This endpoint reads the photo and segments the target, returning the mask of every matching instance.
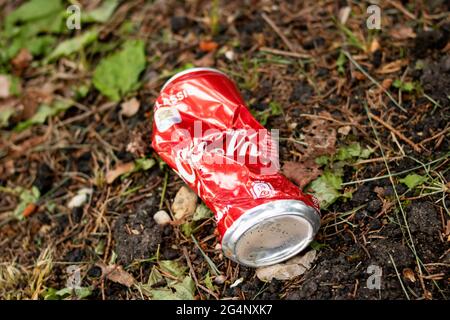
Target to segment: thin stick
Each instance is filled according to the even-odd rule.
[[[402,281],[398,271],[395,263],[390,253],[389,252],[389,256],[392,263],[394,267],[395,271],[400,283],[403,290],[405,294],[407,299],[410,300],[410,298]]]
[[[186,247],[183,246],[183,253],[185,257],[187,263],[193,278],[197,287],[198,289],[199,287],[199,285],[198,280],[196,276],[195,271],[191,263],[188,252]],[[203,300],[203,297],[199,289],[198,291],[200,296]]]
[[[344,50],[342,50],[342,51],[347,58],[353,63],[358,70],[362,73],[370,80],[381,89],[398,108],[404,112],[407,113],[406,109],[403,108],[394,98],[389,91],[388,91],[376,80],[356,62],[350,54],[350,53]]]
[[[291,52],[296,52],[295,48],[293,46],[290,42],[284,35],[275,23],[264,13],[261,14],[262,17],[282,40],[287,47],[288,47]]]
[[[302,53],[287,51],[277,49],[266,47],[261,47],[260,50],[261,51],[269,53],[276,55],[286,56],[288,57],[301,58],[299,59],[305,58],[303,59],[311,58],[311,55],[306,54]]]
[[[400,132],[379,117],[374,114],[370,112],[369,111],[369,116],[381,124],[388,129],[399,138],[410,145],[415,151],[419,153],[421,152],[421,148],[411,140],[405,136]]]

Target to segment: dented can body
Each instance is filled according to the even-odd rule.
[[[319,206],[317,200],[311,195],[305,194],[296,186],[279,172],[276,132],[267,130],[253,117],[232,80],[218,70],[207,68],[192,68],[177,74],[167,81],[155,103],[152,144],[154,149],[168,165],[174,169],[180,176],[200,197],[209,208],[214,212],[225,255],[238,263],[253,267],[273,264],[286,260],[302,250],[311,242],[320,225]]]

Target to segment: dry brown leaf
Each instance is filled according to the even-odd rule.
[[[382,86],[385,90],[389,89],[393,82],[393,79],[387,78],[385,79],[384,79],[381,85],[382,85]]]
[[[109,184],[114,183],[115,179],[124,174],[127,173],[131,172],[135,167],[135,166],[134,162],[130,162],[126,163],[123,163],[118,165],[112,170],[107,172],[106,177],[106,182]]]
[[[415,282],[416,280],[414,273],[414,271],[413,270],[409,268],[405,268],[404,270],[403,268],[403,275],[405,278],[406,279],[410,281],[411,282]]]
[[[199,46],[200,50],[206,52],[210,52],[214,51],[218,48],[218,44],[216,42],[212,41],[210,41],[202,40],[201,42],[200,40]]]
[[[211,52],[205,55],[201,58],[194,61],[194,65],[198,67],[209,67],[213,66],[215,62],[214,58],[214,54],[215,53]]]
[[[405,40],[409,38],[414,38],[417,36],[416,35],[412,28],[407,26],[395,26],[395,27],[391,29],[390,33],[391,37],[397,40]]]
[[[396,72],[400,70],[401,70],[402,67],[408,64],[408,62],[407,60],[399,59],[401,60],[396,60],[387,64],[383,65],[384,66],[375,72],[378,74],[387,74]]]
[[[21,74],[23,70],[27,68],[31,62],[33,58],[33,57],[27,48],[22,48],[16,56],[17,57],[13,58],[11,62],[15,70],[18,74]]]
[[[35,87],[29,88],[25,91],[21,101],[23,105],[23,109],[21,119],[25,120],[30,118],[34,115],[38,108],[40,104],[45,104],[50,105],[54,98],[53,93],[55,89],[52,83],[47,83],[40,87]]]
[[[344,136],[348,135],[351,130],[351,126],[349,125],[345,125],[347,126],[342,126],[338,128],[338,133],[344,135]]]
[[[309,160],[305,162],[297,162],[289,161],[284,164],[282,168],[283,174],[289,179],[293,181],[301,188],[305,187],[307,184],[317,178],[322,172],[317,165],[314,160]]]
[[[335,147],[336,143],[336,131],[333,126],[333,122],[323,118],[333,118],[329,113],[324,111],[319,114],[320,118],[314,118],[309,126],[302,128],[304,135],[304,141],[306,145],[296,143],[295,146],[302,156],[300,160],[305,161],[310,159],[314,159],[322,155],[331,155],[335,153],[336,149]]]
[[[370,45],[370,49],[369,49],[371,53],[373,53],[379,49],[381,48],[379,47],[381,47],[379,42],[377,38],[374,38]]]
[[[8,98],[10,94],[10,82],[8,77],[4,75],[0,75],[0,98]]]
[[[132,98],[132,99],[122,103],[121,108],[122,114],[127,117],[131,117],[135,115],[139,110],[140,106],[140,102],[136,98]]]
[[[131,287],[135,282],[135,280],[133,276],[122,268],[122,266],[114,265],[107,265],[102,262],[97,262],[96,265],[102,269],[102,272],[103,276],[110,280],[110,281],[121,284],[127,287]]]
[[[450,235],[450,220],[448,221],[447,221],[445,233],[445,235]]]
[[[172,209],[174,216],[176,220],[181,220],[187,217],[192,216],[195,211],[197,204],[197,196],[192,190],[183,185],[177,193],[175,197],[174,201],[172,205]]]

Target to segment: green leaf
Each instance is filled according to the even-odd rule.
[[[49,116],[50,117],[56,115],[61,112],[66,110],[72,105],[69,101],[63,100],[57,100],[51,107],[47,105],[41,105],[35,115],[29,119],[19,123],[14,129],[14,130],[19,132],[24,130],[36,124],[43,124]]]
[[[138,171],[142,170],[144,171],[148,170],[153,167],[156,163],[156,161],[152,158],[142,158],[135,160],[135,166],[134,171]]]
[[[321,165],[327,165],[330,160],[330,157],[325,155],[324,155],[317,157],[315,160],[316,164]]]
[[[59,300],[60,298],[61,297],[57,295],[57,290],[53,288],[48,288],[43,295],[44,300]]]
[[[88,287],[82,287],[78,288],[64,288],[55,292],[56,296],[58,296],[61,298],[65,298],[69,296],[75,296],[79,298],[79,299],[83,299],[91,295],[92,294],[92,290]]]
[[[216,287],[214,285],[210,276],[210,275],[209,271],[208,271],[205,277],[204,282],[206,286],[209,290],[214,291],[212,292],[216,291]]]
[[[404,91],[410,93],[416,89],[416,85],[412,82],[403,82],[399,79],[397,79],[393,82],[392,86],[399,89],[402,91]]]
[[[19,7],[7,16],[4,23],[8,26],[12,26],[18,22],[27,22],[43,18],[56,13],[64,9],[60,0],[32,0],[25,3]]]
[[[410,174],[403,178],[399,180],[399,181],[404,184],[410,189],[412,189],[419,185],[424,184],[422,183],[426,182],[427,178],[423,176],[415,174]]]
[[[213,215],[212,211],[204,204],[202,203],[199,205],[198,205],[193,216],[193,221],[197,221],[207,219],[212,217]]]
[[[20,188],[18,189],[20,202],[19,203],[15,209],[13,213],[13,216],[20,220],[24,219],[24,216],[22,214],[25,208],[31,203],[35,203],[39,200],[40,196],[40,192],[38,188],[34,186],[29,190]]]
[[[145,294],[154,300],[195,300],[195,284],[191,277],[187,276],[183,280],[182,282],[177,281],[173,283],[167,287],[158,289],[153,289],[148,285],[139,285],[143,292]]]
[[[194,222],[187,222],[182,224],[181,223],[180,228],[181,230],[186,237],[190,237],[191,235],[194,231]]]
[[[339,148],[339,149],[336,155],[336,159],[342,161],[351,159],[353,157],[358,157],[361,153],[361,148],[359,143],[356,142],[344,147]]]
[[[118,4],[118,0],[104,0],[101,5],[97,8],[88,12],[82,14],[81,18],[82,22],[98,22],[103,23],[107,21],[111,17],[115,10]]]
[[[148,283],[147,283],[150,287],[161,282],[164,278],[158,270],[155,265],[152,268],[149,278]]]
[[[59,58],[62,56],[68,56],[83,49],[83,48],[96,40],[98,36],[98,30],[90,30],[81,35],[71,39],[61,42],[53,51],[49,56],[47,60],[49,62]]]
[[[196,298],[194,297],[195,291],[195,283],[191,277],[188,276],[183,279],[182,283],[181,283],[173,285],[172,288],[176,290],[175,294],[179,299],[184,300],[193,300]]]
[[[104,95],[114,101],[118,101],[127,93],[137,87],[140,73],[145,69],[146,61],[145,57],[144,42],[140,40],[128,40],[123,46],[122,50],[102,60],[96,68],[93,77],[93,85]]]
[[[325,208],[331,204],[339,198],[342,194],[337,190],[341,190],[342,178],[337,175],[330,172],[325,172],[324,174],[312,182],[311,181],[310,187],[314,192],[314,194],[318,199],[321,205],[321,207]]]
[[[184,275],[187,269],[188,268],[179,262],[174,260],[161,260],[160,262],[159,260],[159,265],[162,271],[166,272],[178,278]]]
[[[314,240],[310,244],[311,248],[317,251],[321,250],[321,249],[326,247],[329,245],[321,243],[320,243]]]
[[[0,128],[2,128],[8,126],[10,117],[15,113],[15,108],[12,106],[5,106],[7,107],[0,108]]]
[[[274,101],[271,101],[269,104],[270,109],[271,111],[271,115],[275,116],[280,115],[284,112],[283,111],[282,108],[280,104]]]
[[[345,64],[347,60],[347,58],[343,52],[341,51],[336,62],[337,69],[339,74],[345,74]]]

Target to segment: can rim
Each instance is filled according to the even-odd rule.
[[[229,258],[241,264],[251,267],[259,267],[266,266],[282,262],[292,257],[300,252],[312,241],[320,226],[320,218],[317,211],[300,200],[277,200],[257,206],[243,213],[226,231],[222,240],[222,248],[225,255]],[[303,221],[308,227],[308,231],[304,236],[299,238],[296,244],[291,246],[290,249],[272,258],[257,262],[249,262],[248,258],[246,261],[237,255],[237,244],[247,232],[254,228],[260,223],[269,219],[287,217],[288,215]]]
[[[214,68],[204,67],[193,67],[177,73],[167,80],[162,87],[161,91],[162,91],[172,82],[178,78],[187,74],[196,72],[207,71],[218,73],[220,74],[228,77],[226,74],[221,71]]]

